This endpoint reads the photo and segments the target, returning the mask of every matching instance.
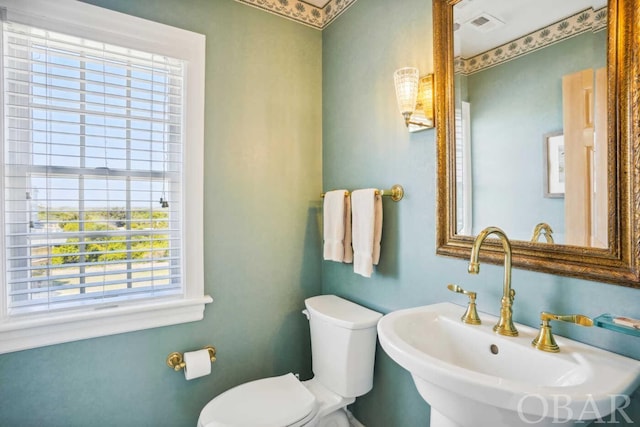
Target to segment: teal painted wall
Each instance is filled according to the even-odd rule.
[[[477,290],[480,310],[497,314],[502,282],[502,268],[486,265],[479,276],[466,275],[466,261],[435,256],[435,132],[407,133],[396,107],[392,79],[394,69],[415,64],[425,73],[432,70],[431,2],[420,0],[404,0],[401,7],[386,0],[359,0],[322,33],[229,0],[182,0],[179,8],[172,0],[90,0],[101,6],[207,34],[205,217],[206,289],[215,299],[207,308],[204,321],[47,347],[0,356],[0,426],[193,426],[202,407],[210,398],[243,381],[290,371],[311,375],[307,322],[299,313],[305,296],[332,292],[383,312],[442,301],[463,302],[444,288],[452,282]],[[354,275],[350,266],[321,261],[318,192],[334,188],[388,187],[401,183],[408,194],[399,204],[385,200],[382,260],[371,280]],[[514,270],[515,319],[536,326],[539,310],[596,314],[609,310],[637,316],[638,290]],[[408,374],[378,349],[373,390],[351,407],[366,427],[411,427],[428,424],[429,406],[421,400]],[[220,355],[210,376],[188,382],[164,365],[168,352],[193,350],[207,344],[217,345]],[[639,342],[604,330],[557,326],[562,334],[640,359]]]
[[[466,273],[468,261],[435,256],[435,176],[436,172],[434,131],[429,130],[414,134],[406,132],[396,105],[393,84],[393,70],[403,66],[417,66],[425,74],[432,71],[432,28],[431,1],[405,0],[402,5],[384,0],[359,0],[323,32],[323,177],[325,190],[336,188],[389,187],[395,183],[403,184],[406,197],[399,204],[384,199],[384,219],[381,261],[372,278],[367,279],[354,274],[350,265],[323,261],[323,293],[340,295],[385,313],[398,309],[445,301],[464,304],[463,299],[445,289],[448,283],[455,283],[478,292],[479,309],[496,315],[499,310],[503,271],[501,266],[483,265],[479,275],[473,276]],[[611,311],[639,316],[640,290],[513,269],[513,285],[517,293],[514,306],[515,321],[537,327],[540,310],[593,315]],[[420,399],[409,375],[378,348],[373,391],[356,401],[352,408],[359,420],[368,427],[408,427],[427,425],[429,407]],[[598,328],[585,328],[558,324],[553,327],[559,334],[640,359],[640,340]],[[635,396],[632,410],[626,412],[640,422],[640,398]]]
[[[485,227],[498,222],[511,239],[528,240],[536,224],[544,221],[552,226],[555,243],[564,243],[564,198],[544,198],[543,174],[544,168],[543,135],[553,132],[562,131],[562,76],[590,68],[606,67],[606,30],[595,33],[588,32],[505,63],[468,76],[467,88],[468,100],[471,104],[471,129],[473,192],[473,235],[477,234]],[[517,128],[509,125],[518,122]]]
[[[321,183],[321,32],[230,0],[91,0],[98,5],[207,35],[205,161],[205,288],[215,301],[206,308],[204,321],[0,355],[0,426],[7,427],[194,426],[201,409],[213,396],[244,381],[294,371],[307,378],[311,375],[308,323],[300,311],[305,297],[321,293],[321,257],[317,216]],[[216,345],[219,357],[210,376],[188,381],[165,365],[169,352],[196,350],[207,344]]]

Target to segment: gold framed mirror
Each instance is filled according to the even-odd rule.
[[[534,241],[524,237],[512,238],[513,267],[640,288],[640,4],[640,0],[610,0],[603,4],[600,17],[606,20],[606,29],[602,30],[602,39],[606,41],[604,64],[606,72],[602,85],[603,117],[600,134],[605,136],[606,147],[604,156],[606,165],[600,175],[600,190],[606,184],[607,191],[605,201],[601,208],[601,243],[582,243],[572,240],[551,242],[553,239]],[[433,0],[435,87],[437,151],[437,213],[436,236],[437,254],[468,259],[476,230],[459,225],[465,202],[457,188],[460,178],[460,158],[464,150],[457,142],[456,116],[460,116],[459,95],[456,86],[456,75],[460,60],[454,53],[454,33],[461,25],[454,12],[465,0]],[[485,241],[484,261],[501,264],[504,255],[500,243]],[[540,197],[545,197],[541,186],[549,184],[550,175],[539,179]],[[549,133],[541,133],[534,138],[549,145]],[[493,164],[495,170],[511,160],[507,158]],[[549,203],[570,203],[562,202],[562,198],[548,199]],[[497,223],[485,224],[501,227],[499,215],[495,215]],[[509,121],[507,126],[518,127],[518,122]],[[560,77],[559,87],[562,91],[564,78]],[[501,55],[505,49],[493,49],[498,50]],[[546,213],[549,209],[545,208],[540,211]],[[564,218],[567,223],[575,222]],[[541,142],[537,147],[542,151]]]

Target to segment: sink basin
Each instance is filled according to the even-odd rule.
[[[498,318],[480,313],[482,325],[468,325],[459,320],[466,308],[450,303],[441,303],[397,311],[385,315],[378,323],[378,335],[382,348],[396,362],[411,373],[419,393],[431,405],[431,427],[514,427],[531,425],[546,426],[573,425],[581,421],[601,419],[612,413],[620,421],[627,416],[623,409],[631,403],[629,396],[640,384],[640,361],[625,357],[562,337],[555,336],[561,353],[548,353],[533,348],[531,342],[537,334],[537,329],[517,324],[519,337],[507,337],[495,334],[492,329]]]

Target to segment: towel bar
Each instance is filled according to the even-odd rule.
[[[392,188],[388,190],[382,189],[377,189],[375,194],[385,197],[391,197],[392,200],[396,202],[401,200],[404,195],[404,190],[402,186],[396,183]],[[345,191],[345,197],[349,196],[349,191]],[[321,196],[323,199],[326,193],[322,193]]]

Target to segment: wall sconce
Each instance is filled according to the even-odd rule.
[[[410,132],[414,132],[432,128],[434,127],[433,88],[433,73],[419,78],[419,69],[411,67],[405,67],[395,71],[394,76],[394,80],[397,100],[399,109],[405,120],[405,124]]]

